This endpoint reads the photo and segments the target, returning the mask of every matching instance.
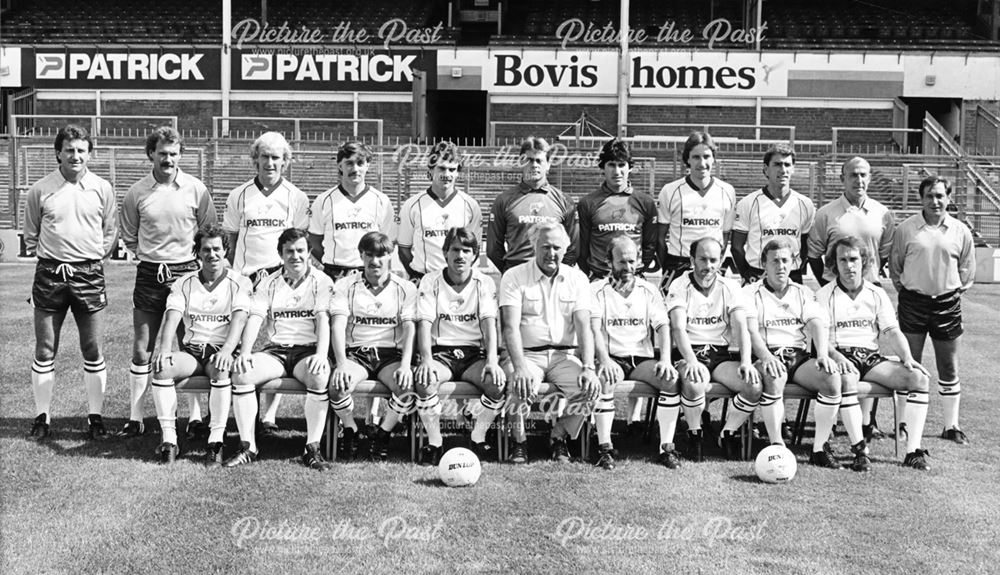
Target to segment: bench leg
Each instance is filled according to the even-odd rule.
[[[336,448],[337,424],[339,419],[332,409],[328,409],[326,427],[324,433],[324,455],[328,461],[335,461],[336,457]]]
[[[506,448],[506,435],[504,431],[506,428],[506,406],[498,415],[494,421],[496,432],[496,449],[497,461],[498,463],[503,462],[506,458],[505,450]]]
[[[800,446],[804,435],[804,431],[806,420],[808,415],[808,411],[811,400],[806,398],[800,400],[800,402],[795,421],[795,427],[792,438],[792,444],[795,446]]]
[[[585,462],[589,461],[590,441],[590,434],[592,425],[589,417],[585,419],[581,428],[579,440],[579,445],[581,461]]]
[[[406,427],[410,445],[410,457],[411,463],[415,463],[417,459],[418,441],[418,437],[421,433],[418,427],[418,422],[419,418],[415,413],[411,413],[407,417]]]
[[[895,456],[897,460],[899,459],[900,441],[899,424],[900,426],[899,418],[899,414],[896,408],[896,403],[897,402],[893,401],[894,425],[894,440]]]
[[[752,452],[753,442],[754,418],[755,409],[753,413],[752,411],[744,424],[742,443],[742,460],[750,460]]]

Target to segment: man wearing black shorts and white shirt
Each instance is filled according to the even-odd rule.
[[[336,283],[331,305],[331,344],[335,367],[329,379],[330,404],[344,426],[344,435],[340,447],[345,460],[357,456],[358,428],[353,416],[354,403],[351,394],[358,383],[366,379],[377,379],[390,389],[392,395],[388,404],[389,409],[376,429],[372,449],[372,456],[379,461],[387,459],[390,436],[396,425],[413,407],[416,401],[412,394],[413,376],[411,365],[414,344],[417,289],[412,283],[393,273],[390,268],[395,242],[383,232],[373,231],[363,235],[357,247],[365,269],[347,276]]]
[[[198,270],[198,263],[191,251],[192,241],[198,229],[217,224],[216,210],[207,187],[198,179],[182,171],[179,166],[184,149],[180,135],[174,128],[163,126],[154,130],[146,139],[145,152],[153,165],[152,171],[129,188],[123,197],[120,220],[122,241],[138,260],[133,298],[133,316],[134,338],[129,378],[130,398],[129,420],[118,435],[126,437],[144,434],[143,405],[151,370],[150,359],[166,308],[166,301],[172,285],[177,278]],[[188,425],[189,439],[195,439],[204,430],[197,395],[192,394],[188,397],[191,410]]]
[[[51,404],[55,382],[54,365],[62,325],[68,310],[72,310],[79,332],[80,346],[84,361],[84,381],[88,402],[88,435],[93,439],[103,439],[108,434],[102,419],[107,374],[103,351],[103,310],[107,304],[103,263],[115,247],[117,235],[117,214],[114,191],[110,183],[89,171],[87,167],[93,146],[89,133],[81,127],[70,125],[59,130],[54,145],[58,168],[31,186],[25,204],[23,235],[26,251],[38,258],[31,293],[35,339],[34,359],[31,370],[31,383],[37,412],[29,434],[38,439],[50,438]]]
[[[976,267],[973,239],[969,228],[946,212],[951,200],[951,184],[943,178],[932,176],[922,180],[919,189],[923,211],[910,217],[896,228],[889,260],[890,275],[898,293],[898,314],[900,325],[915,361],[921,361],[926,335],[930,335],[937,364],[939,393],[943,399],[944,427],[941,437],[963,445],[969,443],[966,435],[958,426],[960,387],[958,372],[958,351],[960,338],[964,330],[962,323],[961,295],[973,285]]]
[[[857,471],[868,471],[870,466],[865,439],[860,424],[861,415],[856,404],[857,382],[864,379],[907,394],[904,412],[898,415],[907,428],[907,453],[902,465],[928,471],[927,451],[920,448],[922,435],[928,407],[928,373],[912,356],[885,290],[864,279],[870,272],[872,261],[867,245],[857,238],[849,236],[834,241],[827,255],[826,264],[836,277],[817,292],[817,300],[827,311],[830,321],[830,355],[838,365],[843,386],[842,391],[841,415],[850,438],[855,459],[853,469]],[[893,361],[880,354],[879,337],[885,337],[900,358]]]
[[[482,460],[491,455],[486,439],[486,433],[504,404],[505,372],[499,367],[496,289],[492,279],[474,267],[480,251],[480,236],[479,231],[456,227],[449,230],[444,238],[445,268],[424,276],[420,283],[417,307],[417,335],[418,361],[414,375],[417,397],[417,410],[427,432],[428,442],[421,454],[421,463],[436,465],[441,456],[440,403],[437,394],[438,383],[453,380],[467,381],[484,391],[475,414],[470,447]]]
[[[670,285],[666,302],[675,349],[673,357],[680,381],[682,408],[688,425],[689,457],[697,462],[702,459],[703,430],[701,417],[705,407],[705,395],[713,380],[721,383],[734,393],[720,439],[728,458],[736,458],[739,445],[733,434],[749,417],[757,406],[761,395],[760,377],[752,364],[752,352],[746,317],[746,306],[737,283],[720,275],[722,260],[722,244],[713,237],[704,237],[691,242],[691,271],[682,275]]]
[[[593,300],[592,322],[599,373],[603,388],[593,411],[598,440],[598,458],[596,465],[609,470],[615,467],[611,431],[615,413],[614,386],[624,379],[642,381],[660,390],[657,413],[660,418],[660,461],[669,468],[675,468],[680,464],[673,447],[673,436],[679,405],[677,373],[670,359],[671,347],[669,322],[660,292],[651,284],[635,276],[640,267],[638,248],[631,238],[624,234],[614,237],[608,244],[606,256],[611,266],[611,275],[592,284]],[[654,332],[660,359],[654,357]]]
[[[194,251],[202,268],[180,277],[173,284],[165,305],[166,310],[159,336],[159,345],[152,358],[154,373],[151,381],[152,393],[162,433],[162,442],[156,451],[163,463],[172,463],[179,454],[176,427],[177,394],[175,381],[203,373],[210,379],[209,408],[211,413],[206,461],[212,467],[223,463],[223,440],[230,409],[232,383],[230,377],[235,351],[240,341],[252,302],[252,285],[249,279],[226,266],[229,235],[219,227],[212,226],[198,231],[194,238]],[[182,321],[185,328],[183,340],[179,351],[173,352],[178,327]]]
[[[760,407],[769,439],[772,444],[785,445],[780,428],[784,418],[783,392],[786,384],[791,381],[817,394],[815,409],[815,437],[810,462],[823,468],[841,468],[834,460],[828,444],[840,405],[842,384],[838,367],[830,358],[827,339],[829,326],[826,311],[816,302],[814,293],[802,284],[791,281],[791,275],[798,266],[794,254],[797,247],[791,238],[781,237],[771,240],[763,246],[760,256],[765,268],[765,276],[744,288],[749,331],[756,358],[755,366],[761,375],[763,386]],[[810,345],[815,345],[815,354],[810,353]]]
[[[327,383],[330,371],[328,352],[330,343],[329,306],[334,284],[325,274],[311,266],[306,230],[291,228],[281,233],[276,243],[283,263],[282,269],[267,276],[256,287],[249,316],[234,369],[232,393],[233,411],[241,441],[241,450],[223,464],[228,468],[255,462],[258,458],[254,423],[259,408],[254,388],[276,378],[293,377],[305,386],[307,393],[303,408],[306,425],[306,443],[301,462],[307,467],[321,471],[329,468],[319,449],[328,413]],[[253,354],[252,349],[263,324],[269,343],[260,351]]]

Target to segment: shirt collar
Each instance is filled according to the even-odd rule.
[[[541,185],[537,188],[533,188],[523,181],[523,180],[519,182],[518,187],[519,191],[523,194],[534,192],[547,193],[554,189],[548,181],[547,179],[542,181]]]
[[[926,219],[923,213],[923,209],[919,214],[921,223],[919,227],[938,227],[949,228],[956,219],[946,211],[943,216],[940,222],[936,225],[930,224]]]
[[[264,191],[265,187],[256,175],[253,180],[254,185],[258,188],[259,191]],[[274,187],[275,190],[283,185],[284,181],[283,176]]]
[[[713,175],[710,179],[709,183],[703,188],[699,188],[698,186],[689,175],[685,175],[685,180],[688,186],[694,190],[699,192],[703,192],[712,188],[715,182],[715,178]]]
[[[846,199],[846,194],[842,194],[838,200],[841,204],[845,212],[850,209],[855,207]],[[866,197],[857,208],[866,213],[869,211],[867,206],[868,198]]]
[[[177,174],[172,182],[166,184],[162,184],[158,182],[151,171],[150,176],[152,182],[149,188],[154,189],[159,186],[170,186],[175,188],[180,188],[181,186],[182,179],[186,177],[186,173],[182,172],[180,168],[177,168]]]
[[[614,190],[609,187],[606,182],[602,182],[600,190],[604,193],[608,195],[631,195],[633,192],[633,188],[630,182],[628,184],[625,189],[620,191]]]
[[[529,268],[531,271],[531,279],[536,283],[540,283],[541,281],[549,279],[538,266],[536,261],[532,258]],[[560,264],[557,272],[553,278],[553,281],[557,280],[566,280],[566,271],[567,267],[563,264]]]

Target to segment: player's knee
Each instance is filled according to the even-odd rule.
[[[909,371],[906,380],[907,390],[914,391],[927,392],[929,387],[929,380],[927,376],[921,372],[917,371]]]
[[[706,394],[711,385],[709,381],[700,382],[696,382],[686,379],[682,379],[680,387],[682,394],[688,397],[694,397]]]
[[[781,394],[785,387],[787,382],[787,374],[785,373],[775,377],[765,373],[761,373],[761,384],[762,392],[771,395],[776,395]]]
[[[835,374],[825,374],[825,377],[821,381],[818,387],[819,393],[829,397],[836,397],[841,395],[842,385],[839,377]]]

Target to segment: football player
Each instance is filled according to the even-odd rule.
[[[210,193],[204,183],[181,170],[179,165],[184,149],[180,134],[174,128],[163,126],[154,130],[146,139],[145,153],[153,165],[151,172],[130,187],[123,197],[120,217],[121,235],[126,247],[138,260],[133,298],[133,316],[134,338],[129,379],[130,397],[130,417],[118,435],[128,437],[144,434],[143,405],[151,369],[150,359],[166,308],[166,301],[176,278],[198,270],[198,261],[191,253],[192,240],[199,229],[217,223],[216,210]],[[204,431],[197,395],[188,395],[190,410],[187,439],[195,439]]]
[[[231,249],[227,256],[236,271],[252,278],[255,287],[267,276],[281,269],[283,260],[274,248],[280,235],[288,228],[305,229],[309,226],[309,202],[307,196],[283,176],[292,159],[292,150],[285,138],[277,132],[266,132],[256,139],[249,150],[255,174],[254,178],[232,190],[228,195],[222,227],[230,234]],[[270,403],[261,396],[261,420],[263,433],[269,437],[277,432],[276,417],[281,395],[272,395]]]
[[[218,226],[211,226],[198,231],[194,238],[194,252],[202,268],[182,276],[173,283],[168,297],[157,349],[152,358],[153,374],[152,393],[162,433],[162,442],[157,450],[161,462],[172,463],[179,454],[176,427],[177,395],[174,382],[195,375],[206,374],[209,378],[211,387],[209,396],[210,428],[206,461],[210,466],[220,466],[223,461],[223,440],[230,409],[232,381],[230,377],[235,351],[245,326],[252,301],[252,285],[249,279],[227,267],[228,234]],[[173,352],[178,325],[183,321],[185,327],[183,340],[179,351]]]
[[[371,165],[373,153],[363,142],[349,141],[339,147],[335,156],[340,184],[319,194],[313,203],[309,224],[309,240],[313,256],[322,263],[325,273],[335,282],[350,273],[362,269],[362,261],[356,249],[362,236],[371,231],[381,231],[394,239],[396,232],[395,215],[391,200],[376,188],[366,183],[366,175]]]
[[[907,392],[907,400],[901,417],[907,431],[907,453],[903,465],[922,470],[929,469],[926,450],[920,447],[928,406],[928,373],[913,357],[898,323],[890,300],[884,290],[864,278],[871,274],[872,257],[865,242],[853,236],[836,239],[831,245],[826,262],[835,279],[821,288],[816,295],[819,303],[827,309],[830,319],[830,355],[839,367],[843,384],[841,414],[855,453],[855,471],[868,471],[870,464],[857,406],[848,402],[849,395],[857,396],[857,382],[862,379],[880,384],[894,390]],[[892,360],[880,355],[879,336],[886,338],[900,360]]]
[[[681,403],[688,425],[689,457],[697,462],[702,459],[703,435],[701,418],[705,405],[705,394],[713,380],[721,383],[734,393],[720,439],[728,459],[736,458],[740,446],[733,433],[746,421],[757,406],[761,395],[760,377],[752,364],[752,352],[746,317],[746,306],[737,283],[719,275],[723,249],[722,242],[710,235],[693,241],[690,247],[691,271],[682,275],[670,285],[666,305],[670,320],[672,337],[675,344],[674,358],[681,385]]]
[[[711,237],[721,244],[724,255],[735,216],[735,191],[731,185],[714,177],[713,172],[717,148],[711,136],[705,132],[693,132],[686,141],[682,151],[682,160],[689,169],[688,175],[665,185],[659,193],[658,234],[657,241],[658,259],[663,271],[661,289],[665,292],[673,281],[686,271],[691,269],[690,247],[693,242],[703,237]]]
[[[357,455],[358,429],[354,420],[352,392],[357,383],[366,379],[378,379],[392,391],[389,408],[375,432],[372,450],[375,459],[384,460],[388,458],[388,446],[391,433],[402,417],[413,409],[416,400],[412,392],[413,378],[411,363],[414,343],[417,290],[413,284],[391,272],[390,267],[394,244],[389,236],[376,230],[363,235],[357,247],[363,264],[363,271],[352,274],[337,282],[331,306],[332,322],[331,340],[335,367],[329,379],[330,404],[344,425],[342,448],[345,460]],[[432,410],[436,406],[424,404],[425,409]]]
[[[639,252],[634,240],[626,235],[617,235],[608,243],[606,256],[611,265],[611,275],[592,284],[594,304],[592,319],[599,374],[603,387],[594,409],[598,444],[598,466],[608,470],[615,467],[611,431],[614,418],[614,386],[624,379],[643,381],[660,390],[658,411],[661,441],[660,460],[671,469],[680,465],[672,442],[679,401],[676,370],[670,360],[671,345],[668,318],[660,292],[651,284],[635,276],[640,267]],[[654,357],[652,333],[656,333],[656,346],[659,350],[659,359]]]
[[[258,457],[254,424],[258,408],[255,388],[275,378],[294,377],[306,387],[307,395],[304,405],[306,428],[306,443],[301,462],[307,467],[322,471],[329,467],[319,450],[328,412],[327,384],[330,370],[328,356],[330,332],[329,306],[334,284],[327,276],[311,266],[306,230],[291,228],[281,233],[276,243],[282,260],[282,269],[266,276],[256,287],[233,376],[232,400],[233,410],[241,440],[241,450],[223,464],[228,468],[255,462]],[[263,324],[269,343],[259,352],[253,353],[252,349]]]
[[[71,124],[59,130],[54,142],[57,168],[31,186],[28,191],[24,211],[23,236],[27,253],[38,257],[29,301],[34,309],[33,319],[35,338],[34,359],[31,369],[31,382],[36,410],[30,433],[31,438],[46,439],[51,436],[51,403],[55,381],[54,364],[63,322],[71,309],[77,325],[84,364],[84,382],[88,406],[88,436],[93,439],[104,439],[108,434],[101,417],[108,375],[102,349],[104,322],[102,313],[107,304],[103,260],[110,256],[117,244],[117,212],[112,184],[87,169],[94,143],[87,130]]]
[[[841,468],[834,460],[828,443],[841,402],[841,380],[839,370],[828,354],[828,321],[825,310],[816,302],[813,292],[799,283],[792,282],[791,277],[798,264],[795,256],[797,245],[792,238],[780,237],[769,241],[763,246],[760,256],[765,272],[764,277],[744,288],[750,337],[757,360],[755,366],[761,374],[763,385],[760,407],[769,439],[772,444],[784,445],[780,426],[784,420],[783,391],[787,382],[791,381],[817,394],[815,409],[815,437],[810,462],[823,468]],[[816,346],[815,358],[809,354],[810,340]]]
[[[412,280],[418,281],[425,274],[443,269],[446,265],[443,247],[444,237],[452,227],[463,227],[481,236],[482,224],[482,215],[479,203],[466,193],[457,189],[456,185],[461,166],[461,155],[457,146],[450,142],[439,142],[431,151],[428,162],[428,167],[431,185],[427,190],[407,199],[400,210],[399,247],[400,260]]]
[[[496,289],[493,280],[474,267],[480,251],[479,229],[456,228],[449,229],[444,239],[445,268],[424,276],[420,283],[417,310],[417,332],[418,360],[414,376],[417,395],[417,410],[427,432],[428,442],[421,454],[421,463],[436,466],[442,453],[442,440],[440,428],[440,403],[437,395],[438,383],[455,379],[469,382],[483,391],[471,436],[471,448],[483,461],[492,455],[486,440],[486,434],[504,404],[505,373],[499,368]]]

